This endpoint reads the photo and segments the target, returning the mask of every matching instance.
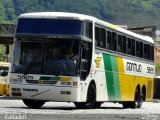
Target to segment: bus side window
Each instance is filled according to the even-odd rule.
[[[133,56],[135,56],[135,39],[132,39],[132,50],[131,51]]]
[[[100,28],[96,27],[95,28],[95,46],[100,47]]]
[[[117,34],[114,32],[112,32],[112,39],[111,43],[112,45],[112,49],[113,51],[117,51]]]
[[[123,52],[122,47],[123,49],[123,42],[122,35],[118,35],[118,52]]]
[[[92,39],[93,34],[92,31],[92,23],[90,22],[85,22],[85,26],[84,29],[85,27],[84,32],[84,36],[88,38]]]
[[[136,41],[136,56],[139,57],[140,57],[140,42],[138,41]]]
[[[143,58],[143,42],[140,42],[140,57]]]
[[[101,29],[101,34],[100,47],[102,48],[106,48],[106,30],[102,28]]]
[[[132,54],[131,50],[132,52],[132,44],[131,46],[132,43],[130,38],[128,38],[127,41],[127,54],[130,55]]]
[[[112,39],[112,35],[110,31],[107,31],[107,49],[112,50],[112,43],[111,45],[112,42],[111,37]]]
[[[151,53],[151,60],[154,61],[154,46],[151,46],[150,55]]]
[[[123,36],[123,45],[122,49],[123,49],[122,51],[125,55],[126,53],[126,36]]]
[[[144,44],[144,58],[147,59],[148,59],[148,45],[146,44]]]
[[[151,46],[149,44],[147,45],[148,51],[147,56],[148,54],[148,60],[151,60],[151,53],[150,55],[151,51],[150,53]]]

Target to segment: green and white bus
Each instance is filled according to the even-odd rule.
[[[153,95],[154,74],[155,70],[154,63],[154,42],[150,37],[139,35],[130,31],[126,30],[114,25],[91,16],[73,13],[53,12],[40,12],[36,13],[28,13],[20,15],[17,26],[14,44],[14,55],[11,72],[10,83],[10,96],[18,99],[22,99],[25,105],[31,108],[39,108],[43,106],[46,101],[73,102],[77,108],[82,108],[87,109],[100,107],[103,102],[117,102],[122,103],[124,108],[140,108],[143,101],[148,101],[152,99]]]

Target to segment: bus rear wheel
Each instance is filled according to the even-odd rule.
[[[94,84],[90,84],[88,89],[87,96],[87,101],[85,102],[76,102],[74,103],[77,108],[80,109],[88,109],[100,107],[101,104],[97,102],[96,101],[96,88]]]
[[[136,109],[137,108],[141,108],[143,102],[142,98],[143,100],[142,96],[144,95],[141,95],[139,89],[138,91],[138,87],[135,92],[134,102],[133,100],[133,102],[129,101],[131,102],[123,102],[122,104],[124,108],[132,108]]]
[[[41,107],[45,104],[45,101],[37,100],[33,100],[23,99],[23,103],[30,108],[35,109],[37,109]]]
[[[141,108],[142,106],[142,104],[144,100],[143,96],[144,98],[144,94],[142,92],[140,95],[139,105],[138,103],[138,108]]]

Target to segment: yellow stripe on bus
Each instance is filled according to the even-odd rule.
[[[71,77],[60,77],[60,81],[70,81],[71,79]]]
[[[117,30],[117,26],[112,24],[109,24],[109,27],[114,30]]]
[[[148,101],[152,99],[153,93],[153,83],[154,85],[153,80],[154,82],[153,78],[151,78],[139,76],[126,74],[124,70],[124,65],[123,58],[119,57],[117,57],[118,73],[120,74],[118,74],[120,86],[120,89],[121,101],[133,101],[134,99],[135,92],[137,85],[141,85],[140,86],[142,92],[142,88],[144,85],[147,89],[146,90],[146,101]],[[150,87],[147,86],[151,85],[150,86]]]
[[[124,85],[125,85],[124,74],[124,67],[123,58],[119,57],[117,57],[117,63],[118,69],[119,75],[118,73],[120,87],[120,92],[121,98],[120,96],[121,100],[122,101],[126,99],[126,91]]]

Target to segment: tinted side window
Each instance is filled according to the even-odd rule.
[[[123,36],[123,47],[122,50],[123,48],[123,53],[126,54],[126,36]]]
[[[85,26],[84,29],[85,27],[84,32],[84,36],[89,38],[92,39],[93,33],[92,35],[92,30],[93,26],[92,28],[92,23],[89,22],[85,22]]]
[[[127,41],[127,54],[132,55],[132,50],[131,52],[132,48],[132,42],[130,38],[128,38]]]
[[[102,28],[101,29],[101,34],[100,47],[102,48],[106,48],[106,30]]]
[[[100,28],[96,27],[95,28],[95,42],[96,46],[100,47]]]
[[[148,45],[146,44],[144,44],[144,58],[147,59],[148,59]]]
[[[136,56],[139,57],[140,57],[140,42],[138,41],[136,41]]]
[[[135,41],[136,40],[132,39],[132,47],[131,51],[133,56],[135,56]]]
[[[140,42],[140,57],[143,58],[143,42]]]
[[[123,36],[122,35],[118,35],[118,52],[123,52]]]
[[[151,54],[150,52],[151,56],[151,60],[154,61],[154,46],[151,46]]]
[[[104,48],[105,50],[106,46],[106,30],[104,28],[96,27],[95,30],[95,42],[97,47]]]
[[[151,46],[149,45],[147,45],[148,49],[148,54],[147,52],[148,58],[148,60],[151,60],[151,51],[150,53],[151,49]]]
[[[112,49],[113,51],[117,51],[117,34],[114,32],[112,32],[112,40],[111,45],[112,43]]]
[[[112,50],[112,43],[111,45],[112,41],[112,35],[110,31],[107,31],[107,49]]]

